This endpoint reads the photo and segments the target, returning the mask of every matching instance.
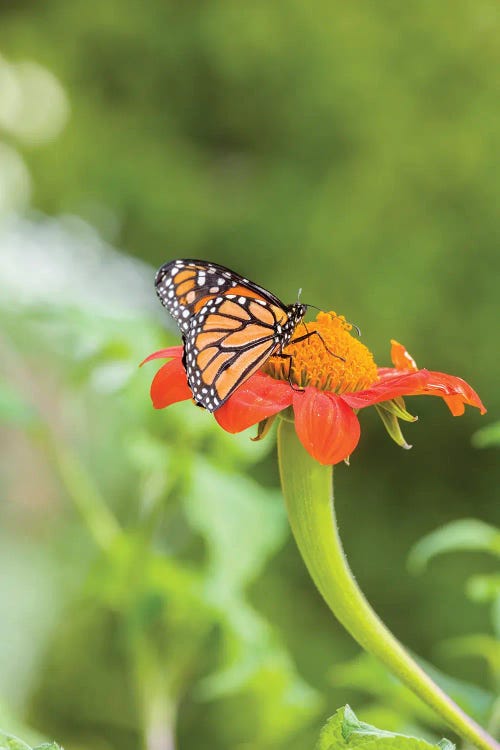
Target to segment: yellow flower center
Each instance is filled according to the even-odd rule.
[[[263,371],[277,379],[286,380],[290,377],[291,382],[301,387],[310,385],[322,390],[332,391],[337,393],[352,392],[370,387],[377,379],[377,368],[372,354],[367,347],[351,335],[352,325],[347,322],[343,316],[338,316],[333,312],[319,312],[315,322],[306,324],[308,334],[316,332],[320,335],[310,335],[302,341],[293,342],[306,334],[306,328],[302,325],[298,326],[293,338],[283,353],[292,357],[292,361],[276,356],[271,357],[263,367]]]

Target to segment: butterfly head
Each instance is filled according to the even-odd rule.
[[[297,326],[300,323],[306,314],[308,307],[308,305],[298,302],[291,305],[292,319]]]
[[[307,305],[297,302],[287,307],[287,321],[283,327],[283,332],[284,336],[283,345],[284,346],[289,342],[296,328],[302,321],[307,311]]]

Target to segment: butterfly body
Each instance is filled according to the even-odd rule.
[[[307,310],[306,306],[299,303],[285,305],[272,293],[225,267],[204,260],[174,260],[162,266],[156,275],[155,286],[160,300],[177,322],[183,335],[184,345],[183,362],[190,388],[197,403],[212,412],[222,406],[232,393],[265,363],[273,355],[281,355]]]

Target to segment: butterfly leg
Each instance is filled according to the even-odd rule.
[[[281,352],[275,354],[275,356],[288,361],[288,368],[287,379],[290,385],[293,390],[301,393],[304,389],[296,386],[292,381],[291,377],[291,373],[293,362],[293,356],[289,354],[284,354]]]
[[[345,358],[331,351],[327,345],[319,331],[315,330],[316,331],[308,332],[304,335],[294,339],[289,343],[294,344],[303,341],[315,335],[317,335],[321,341],[324,347],[329,354],[345,362]]]
[[[182,336],[182,340],[183,348],[182,357],[181,361],[183,366],[187,373],[186,358],[186,338],[184,334]]]

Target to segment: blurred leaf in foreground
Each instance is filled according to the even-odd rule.
[[[63,750],[63,748],[54,742],[43,743],[34,747],[27,744],[25,742],[14,736],[6,734],[0,730],[0,750]]]
[[[22,398],[13,387],[2,380],[0,382],[0,423],[14,425],[22,427],[30,427],[37,423],[38,419],[37,415],[33,407]]]
[[[500,446],[500,421],[482,428],[474,433],[472,437],[472,444],[477,448],[487,448],[496,446]]]
[[[438,747],[442,750],[454,750],[455,746],[450,740],[443,739],[437,744],[430,743],[426,740],[378,729],[371,725],[360,721],[350,707],[346,705],[335,713],[328,721],[322,731],[315,750],[340,750],[348,746],[352,750],[356,750],[364,744],[370,742],[370,750],[425,750]]]
[[[440,554],[454,551],[467,550],[476,550],[483,551],[500,556],[500,531],[493,526],[475,519],[462,519],[447,524],[428,534],[418,541],[409,553],[408,564],[411,571],[415,573],[421,572],[432,558]]]
[[[301,677],[275,631],[247,599],[246,589],[257,577],[268,560],[283,544],[288,532],[284,510],[278,493],[262,487],[252,480],[233,474],[222,474],[203,460],[199,460],[196,469],[196,478],[189,496],[184,502],[191,527],[202,535],[206,543],[205,592],[208,600],[220,614],[223,661],[215,673],[211,674],[200,683],[197,694],[206,701],[239,693],[246,695],[247,713],[254,711],[254,723],[260,722],[259,741],[276,742],[296,731],[319,711],[320,697]],[[232,721],[230,743],[237,742],[236,721]]]
[[[415,573],[421,572],[432,558],[440,554],[458,551],[478,551],[500,557],[500,529],[475,519],[462,519],[448,524],[423,537],[410,551],[408,566]],[[440,650],[449,656],[462,657],[481,657],[485,659],[489,667],[493,682],[497,684],[500,677],[500,649],[498,638],[484,634],[473,634],[466,636],[448,639]],[[500,575],[496,573],[470,576],[465,585],[465,591],[470,600],[479,604],[492,603],[492,622],[496,637],[500,632]]]

